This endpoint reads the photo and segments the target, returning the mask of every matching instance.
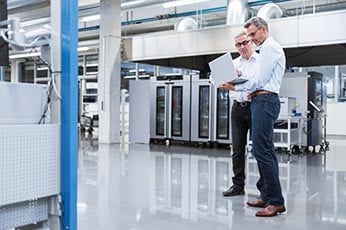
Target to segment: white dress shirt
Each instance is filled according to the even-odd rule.
[[[250,91],[252,92],[260,90],[264,90],[276,93],[279,93],[280,88],[285,69],[286,60],[284,52],[280,44],[277,43],[272,37],[268,37],[263,43],[260,48],[260,53],[258,57],[256,66],[255,77],[248,76],[244,75],[243,77],[249,78],[249,81],[235,86],[235,91]]]
[[[241,71],[242,75],[242,76],[246,76],[247,78],[251,78],[255,76],[257,57],[258,59],[259,54],[255,52],[253,52],[253,53],[248,60],[240,56],[233,61],[235,68],[236,69]],[[248,101],[248,96],[249,92],[243,92],[229,91],[229,94],[230,98],[239,102],[243,102]]]

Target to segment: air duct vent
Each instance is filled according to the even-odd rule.
[[[264,5],[258,10],[257,16],[262,18],[266,20],[278,18],[281,18],[283,14],[283,11],[277,4],[273,3],[269,3]]]
[[[198,28],[198,24],[195,19],[194,19],[190,17],[185,17],[181,19],[176,23],[175,28],[176,31],[182,31],[193,30]]]

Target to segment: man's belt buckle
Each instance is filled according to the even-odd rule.
[[[241,107],[246,107],[247,106],[247,102],[241,102],[239,103]]]

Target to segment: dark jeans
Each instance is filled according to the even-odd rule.
[[[260,174],[260,180],[257,184],[263,184],[263,189],[260,189],[262,199],[268,202],[269,205],[279,205],[284,204],[284,199],[282,195],[281,187],[279,179],[279,175],[278,160],[274,148],[273,138],[274,132],[274,123],[279,114],[280,108],[280,102],[277,94],[264,94],[256,96],[252,100],[251,106],[252,120],[252,130],[253,154],[257,161]]]
[[[250,103],[247,104],[247,106],[243,107],[238,103],[234,102],[232,109],[231,116],[232,138],[232,146],[233,152],[232,156],[233,174],[234,176],[232,177],[233,185],[240,188],[244,188],[245,182],[245,152],[247,137],[247,133],[251,126],[251,116]]]

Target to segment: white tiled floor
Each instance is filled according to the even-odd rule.
[[[278,229],[297,230],[304,229],[325,230],[346,229],[346,140],[331,140],[330,149],[325,156],[320,154],[311,154],[293,155],[291,161],[287,162],[287,155],[278,155],[280,162],[280,178],[286,202],[287,212],[276,217],[266,218],[255,217],[255,212],[259,209],[247,207],[245,203],[249,199],[253,199],[258,194],[254,186],[257,177],[255,160],[250,158],[247,161],[247,176],[246,195],[230,198],[224,198],[221,193],[228,185],[232,176],[230,152],[228,150],[174,146],[122,145],[98,145],[96,140],[85,139],[81,142],[79,156],[79,168],[78,229],[85,230],[178,230],[205,230],[238,229],[243,230]]]

